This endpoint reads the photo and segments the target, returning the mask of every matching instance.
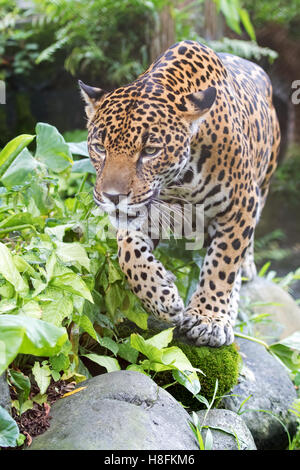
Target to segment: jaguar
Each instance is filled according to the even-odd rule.
[[[109,215],[112,222],[118,228],[117,235],[119,264],[132,290],[141,300],[145,308],[156,317],[171,324],[197,346],[206,345],[213,347],[231,344],[234,340],[234,326],[237,315],[242,275],[250,281],[256,274],[253,251],[254,233],[268,194],[271,177],[275,170],[280,146],[280,130],[272,98],[272,86],[267,74],[255,63],[227,53],[216,53],[204,44],[187,40],[172,45],[133,82],[108,92],[79,81],[87,118],[89,155],[96,172],[94,200]],[[152,208],[156,207],[163,215],[167,207],[183,207],[186,203],[203,208],[204,229],[206,236],[206,252],[201,269],[199,282],[187,305],[183,303],[175,283],[176,277],[167,270],[153,252],[157,244],[149,232],[148,218]],[[127,226],[121,223],[122,215],[127,217]]]

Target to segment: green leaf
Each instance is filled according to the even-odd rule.
[[[205,450],[212,450],[213,446],[213,437],[211,432],[209,428],[207,428],[205,440],[204,446]]]
[[[72,168],[72,172],[75,173],[85,173],[96,174],[96,171],[91,162],[90,159],[86,158],[83,158],[83,159],[75,161]]]
[[[1,314],[13,311],[14,310],[17,308],[17,302],[15,298],[11,299],[5,300],[2,300],[0,303],[0,314]],[[0,290],[0,295],[1,293],[1,288]]]
[[[265,263],[260,270],[258,274],[259,277],[263,277],[265,275],[271,264],[271,262],[269,261]]]
[[[19,313],[21,313],[27,316],[34,318],[41,318],[42,316],[42,310],[41,305],[37,302],[33,300],[31,300],[26,303],[19,309]]]
[[[19,154],[24,148],[28,146],[35,136],[34,135],[22,134],[11,141],[6,145],[0,153],[0,178],[1,178]]]
[[[42,367],[38,361],[36,361],[32,369],[32,372],[34,376],[36,382],[40,390],[41,395],[45,394],[49,385],[50,385],[51,377],[51,373],[49,365],[43,363]]]
[[[173,370],[172,373],[174,380],[175,380],[186,388],[194,395],[198,394],[201,388],[199,380],[196,374],[193,374],[193,373],[189,371],[185,371],[184,373],[179,370]]]
[[[28,399],[31,387],[31,384],[29,378],[22,373],[13,369],[9,369],[9,377],[11,385],[13,385],[17,390],[18,396],[18,400],[21,408],[24,402]]]
[[[14,315],[4,314],[0,316],[0,374],[4,371],[13,360],[18,353],[29,354],[37,356],[51,356],[57,354],[68,338],[65,328],[58,328],[44,321],[22,315]]]
[[[58,292],[57,296],[53,295],[55,291],[47,289],[43,295],[46,295],[51,292],[50,296],[53,296],[53,300],[46,303],[42,303],[42,320],[43,320],[56,326],[59,327],[61,326],[62,322],[65,318],[70,318],[73,312],[73,303],[68,294],[64,296],[61,292]]]
[[[274,343],[270,346],[273,346],[277,344],[280,344],[300,352],[300,331],[296,331],[291,335],[283,339],[276,343]]]
[[[16,213],[4,218],[0,223],[0,228],[4,228],[11,227],[16,225],[29,224],[33,224],[33,219],[31,215],[27,212],[22,212],[20,213]]]
[[[110,284],[111,284],[119,280],[122,280],[123,278],[123,277],[118,267],[117,268],[111,260],[109,260],[108,267],[108,280]]]
[[[105,302],[108,313],[113,317],[115,315],[117,308],[121,307],[125,293],[120,287],[117,282],[109,286],[106,292],[105,298]]]
[[[115,371],[120,370],[120,367],[118,362],[117,359],[106,356],[103,356],[95,354],[87,354],[82,356],[89,358],[92,361],[96,363],[105,368],[106,368],[107,372],[111,372]]]
[[[0,447],[13,447],[17,446],[17,441],[20,433],[17,424],[10,415],[4,408],[0,406]]]
[[[81,327],[83,331],[87,332],[91,337],[97,341],[98,341],[98,338],[97,333],[94,328],[93,324],[89,318],[85,315],[73,315],[73,320]]]
[[[1,180],[5,187],[10,188],[17,185],[24,185],[24,183],[29,181],[33,176],[37,167],[37,162],[32,156],[28,149],[24,148],[15,159],[2,176]]]
[[[144,330],[147,330],[148,326],[148,319],[149,315],[145,312],[134,309],[130,309],[123,311],[123,313],[129,320],[133,322],[140,328]]]
[[[237,11],[239,11],[240,18],[243,25],[250,38],[254,41],[256,40],[256,37],[254,29],[250,19],[248,11],[245,9],[241,8]]]
[[[127,370],[131,370],[139,372],[144,374],[145,375],[149,376],[149,374],[147,374],[147,373],[141,365],[134,364],[130,364],[126,369]]]
[[[65,371],[69,368],[70,364],[70,361],[68,356],[62,353],[59,354],[50,358],[49,357],[49,361],[53,370],[57,371],[55,372]]]
[[[44,123],[38,123],[36,127],[37,143],[36,153],[35,157],[55,173],[60,173],[73,164],[72,155],[67,144],[62,136],[55,127]]]
[[[298,372],[300,365],[300,332],[298,330],[290,336],[280,341],[269,346],[269,350],[278,357],[289,370],[293,372]]]
[[[80,244],[76,242],[72,243],[56,242],[57,247],[56,254],[63,262],[67,263],[71,263],[78,262],[81,266],[85,267],[90,272],[90,261],[87,255],[85,248]]]
[[[6,280],[10,282],[14,287],[16,291],[22,296],[26,295],[28,291],[28,286],[26,282],[22,278],[14,263],[13,258],[10,251],[4,244],[0,242],[0,272]]]
[[[51,280],[51,285],[71,293],[76,294],[86,299],[92,303],[94,303],[92,296],[90,291],[82,279],[76,273],[68,272],[64,274],[56,277]]]
[[[119,344],[118,352],[118,356],[122,357],[122,358],[131,363],[136,363],[139,353],[139,352],[130,345],[130,340],[128,339],[123,343]]]
[[[146,340],[146,343],[160,349],[164,348],[172,341],[173,337],[173,332],[174,328],[171,328],[164,330],[161,332]]]
[[[71,153],[77,155],[86,156],[84,157],[89,157],[89,154],[87,145],[87,141],[83,141],[81,142],[77,142],[67,143],[68,146]]]
[[[119,345],[114,340],[109,337],[101,337],[97,334],[99,344],[103,347],[104,347],[110,350],[115,355],[117,355],[119,351]]]
[[[143,337],[136,333],[130,335],[130,342],[131,346],[144,355],[148,358],[149,358],[150,362],[155,362],[162,363],[162,351],[148,343],[146,341]]]

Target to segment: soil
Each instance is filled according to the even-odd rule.
[[[18,425],[20,432],[26,436],[26,439],[23,445],[19,447],[6,449],[9,450],[20,450],[30,446],[33,438],[45,432],[50,427],[51,413],[51,406],[65,394],[73,390],[76,384],[75,382],[69,382],[63,380],[56,382],[52,381],[47,390],[47,402],[42,404],[33,403],[33,408],[26,411],[20,416],[15,408],[12,408],[12,416]],[[29,398],[32,400],[39,392],[38,387],[33,383]],[[17,395],[13,387],[10,387],[10,393],[12,400],[17,399]]]

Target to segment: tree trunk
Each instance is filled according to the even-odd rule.
[[[174,20],[171,14],[171,9],[169,5],[167,5],[159,12],[154,24],[152,36],[150,43],[150,63],[157,59],[163,52],[176,42],[175,39],[175,27]]]
[[[218,14],[215,2],[212,0],[205,0],[204,5],[204,28],[203,35],[206,40],[218,40],[223,37],[224,29],[224,22],[221,14]]]

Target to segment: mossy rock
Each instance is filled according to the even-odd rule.
[[[237,383],[241,364],[241,358],[238,352],[237,346],[234,344],[217,348],[208,347],[204,346],[200,347],[193,346],[176,341],[173,341],[170,345],[179,347],[185,354],[195,368],[199,368],[205,375],[199,373],[199,378],[201,386],[200,394],[210,402],[213,397],[215,388],[216,380],[218,380],[218,387],[214,407],[217,407],[220,402],[223,395],[228,394]],[[166,388],[176,399],[191,410],[196,411],[205,407],[187,390],[183,386],[175,384],[176,385]],[[174,382],[171,373],[167,373],[157,374],[156,380],[160,386]]]
[[[240,369],[242,361],[236,344],[214,348],[206,346],[198,347],[184,343],[175,338],[168,346],[178,346],[185,354],[195,368],[199,368],[205,375],[198,373],[201,386],[200,394],[210,402],[213,397],[216,381],[218,379],[217,399],[215,400],[214,407],[217,407],[221,400],[222,396],[229,393],[237,383]],[[175,384],[167,388],[167,391],[186,407],[194,411],[205,408],[205,405],[199,402],[189,391],[179,384]],[[126,321],[118,326],[118,330],[120,337],[127,337],[136,330],[140,334],[147,339],[160,332],[152,329],[142,331],[130,322]],[[171,371],[157,373],[154,378],[155,382],[161,387],[174,382]]]

